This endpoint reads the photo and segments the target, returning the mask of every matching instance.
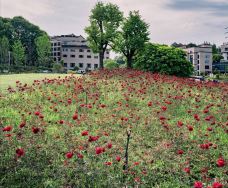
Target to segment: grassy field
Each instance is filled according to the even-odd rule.
[[[16,85],[16,81],[19,81],[24,84],[26,83],[28,84],[32,84],[34,80],[41,80],[45,78],[53,78],[64,77],[67,75],[65,74],[55,74],[37,73],[30,73],[26,74],[14,74],[4,75],[0,75],[0,92],[6,92],[7,88],[11,86],[11,87],[15,87]]]
[[[162,188],[186,188],[190,187],[199,188],[207,187],[216,188],[227,187],[228,173],[227,163],[228,155],[228,139],[227,135],[228,117],[227,113],[228,87],[227,83],[209,83],[196,82],[188,79],[121,69],[110,71],[105,70],[91,73],[82,77],[76,77],[70,76],[58,79],[45,79],[41,81],[37,81],[31,86],[18,85],[19,92],[11,91],[12,95],[2,94],[0,100],[0,187],[59,187],[66,188],[83,187],[87,188],[126,187],[131,188],[135,187]]]

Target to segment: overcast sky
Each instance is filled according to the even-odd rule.
[[[225,27],[228,27],[228,0],[107,0],[103,2],[111,2],[117,4],[126,16],[130,10],[139,10],[144,20],[150,25],[151,41],[157,43],[171,44],[171,43],[175,42],[187,43],[192,42],[200,44],[206,41],[220,45],[225,41]],[[50,35],[68,34],[72,33],[85,36],[84,29],[89,23],[88,20],[91,8],[96,4],[97,0],[0,0],[0,16],[13,18],[11,17],[19,15],[24,17],[34,24],[38,25]]]

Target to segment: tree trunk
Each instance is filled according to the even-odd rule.
[[[102,69],[104,68],[104,62],[103,64],[104,58],[104,52],[103,51],[99,53],[99,68]]]
[[[130,69],[132,68],[132,58],[133,57],[129,56],[127,58],[127,68]]]

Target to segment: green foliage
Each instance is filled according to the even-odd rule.
[[[149,25],[143,21],[138,11],[131,11],[129,14],[128,18],[125,19],[122,26],[122,30],[115,41],[114,47],[117,52],[123,53],[127,60],[127,66],[128,68],[132,68],[132,62],[133,58],[138,52],[144,48],[145,43],[149,41],[149,33],[148,29]]]
[[[25,48],[22,44],[21,41],[17,40],[17,42],[16,40],[12,48],[13,55],[14,61],[14,63],[17,65],[23,65],[25,61]]]
[[[157,72],[170,75],[182,76],[184,77],[186,76],[190,76],[193,72],[193,67],[191,63],[190,62],[186,60],[186,55],[184,51],[180,49],[167,46],[163,45],[153,44],[147,44],[145,48],[136,56],[135,63],[134,67],[138,69],[144,70],[146,71]]]
[[[2,36],[4,37],[0,38],[0,64],[4,64],[8,63],[9,47],[10,47],[9,45],[9,41],[7,37],[6,36]]]
[[[213,54],[213,63],[218,63],[223,59],[225,58],[220,54]]]
[[[52,70],[54,71],[52,72],[59,73],[63,72],[64,68],[62,65],[63,64],[58,63],[54,63],[53,66]]]
[[[103,68],[103,64],[104,54],[107,48],[114,40],[117,36],[117,31],[123,18],[123,13],[119,11],[119,7],[116,5],[109,3],[105,4],[102,2],[98,2],[95,6],[91,11],[90,22],[90,26],[86,27],[85,30],[88,36],[87,39],[89,43],[90,48],[96,53],[99,53],[100,63],[100,68]]]
[[[38,60],[38,64],[41,65],[48,67],[50,67],[50,59],[51,49],[51,45],[49,37],[47,35],[43,35],[39,37],[35,40],[35,41],[37,53]]]
[[[78,71],[79,69],[78,65],[77,67],[76,65],[73,69],[74,71]]]
[[[41,30],[38,26],[34,25],[22,17],[18,16],[11,19],[5,18],[0,17],[0,37],[1,39],[4,35],[9,41],[9,46],[13,46],[15,41],[17,40],[21,42],[25,48],[26,57],[26,65],[30,65],[31,66],[35,65],[35,64],[37,60],[37,55],[36,50],[35,39],[45,34],[45,32]],[[10,50],[12,50],[11,47]]]
[[[104,65],[105,68],[110,69],[114,69],[119,67],[119,64],[114,60],[108,59],[110,60],[105,60]]]

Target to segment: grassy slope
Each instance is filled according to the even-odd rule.
[[[29,84],[33,83],[34,80],[40,80],[45,78],[53,78],[64,77],[67,75],[63,74],[54,74],[36,73],[29,73],[27,74],[14,74],[4,75],[0,75],[0,92],[5,92],[9,86],[14,87],[16,86],[16,81],[20,80],[21,83],[25,84],[25,83]]]

